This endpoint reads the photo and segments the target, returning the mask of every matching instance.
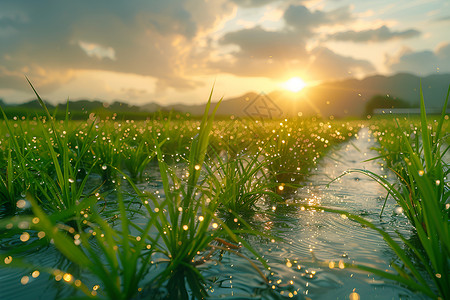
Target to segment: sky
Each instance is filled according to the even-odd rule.
[[[122,101],[137,105],[154,102],[164,105],[176,103],[196,104],[206,102],[214,85],[214,96],[228,98],[239,96],[250,91],[267,93],[284,87],[283,83],[294,77],[300,77],[308,84],[354,77],[359,79],[376,74],[390,75],[400,72],[408,72],[422,76],[440,73],[450,73],[450,2],[446,0],[388,0],[366,1],[328,0],[84,0],[0,0],[0,98],[9,103],[19,103],[33,99],[32,91],[25,78],[27,76],[42,97],[53,103],[82,99],[97,99],[107,102]]]

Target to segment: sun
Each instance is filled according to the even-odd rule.
[[[304,80],[298,77],[293,77],[284,83],[283,86],[286,89],[292,92],[298,92],[300,91],[308,85],[304,82]]]

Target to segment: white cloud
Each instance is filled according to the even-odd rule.
[[[115,51],[112,47],[105,47],[98,44],[81,41],[79,41],[78,44],[83,51],[90,57],[94,57],[100,59],[108,58],[112,60],[116,60]]]

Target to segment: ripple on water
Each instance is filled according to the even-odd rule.
[[[44,271],[45,268],[57,269],[69,271],[74,269],[71,262],[64,258],[53,246],[49,246],[30,252],[21,254],[20,257],[14,255],[12,259],[21,259],[26,262],[31,266],[37,266],[26,269],[19,269],[10,267],[0,268],[0,281],[2,286],[7,288],[0,288],[0,299],[5,300],[28,299],[56,299],[63,298],[74,295],[74,289],[62,281],[59,282],[55,281],[53,276]],[[39,269],[39,273],[34,272]],[[23,280],[25,276],[28,280]]]
[[[202,267],[211,298],[230,299],[278,299],[282,298],[305,299],[348,299],[358,294],[361,299],[395,299],[402,295],[411,298],[418,298],[414,294],[396,285],[392,285],[370,275],[350,269],[340,269],[341,262],[356,262],[387,269],[393,255],[380,236],[373,231],[339,215],[330,213],[303,211],[295,206],[277,208],[275,213],[261,222],[270,222],[271,226],[267,228],[268,233],[283,237],[285,242],[272,242],[268,239],[251,237],[247,240],[269,262],[270,270],[263,270],[270,283],[265,283],[246,259],[226,253],[220,260],[210,262]],[[388,200],[385,217],[381,220],[377,218],[384,200],[385,190],[376,183],[360,174],[351,174],[325,188],[332,179],[351,168],[366,168],[380,173],[380,167],[374,162],[360,163],[378,153],[370,151],[375,142],[369,141],[367,129],[361,129],[358,138],[332,151],[318,164],[317,171],[309,177],[308,187],[298,190],[295,201],[344,209],[367,218],[388,229],[392,223],[405,232],[409,231],[409,226],[402,216],[394,214],[395,204]],[[57,299],[69,296],[72,289],[61,282],[57,282],[42,273],[36,280],[28,275],[34,270],[25,271],[7,268],[1,268],[0,273],[0,281],[8,289],[0,289],[0,299]],[[26,256],[35,264],[67,270],[73,267],[52,247]],[[152,190],[160,188],[159,178],[152,178],[153,184],[142,183],[138,186]],[[29,276],[30,280],[25,286],[20,283],[22,276]],[[253,254],[241,251],[251,259]]]
[[[285,239],[285,243],[264,243],[255,239],[249,241],[267,259],[271,269],[270,278],[276,292],[285,296],[291,296],[285,293],[297,292],[296,297],[309,297],[313,299],[348,299],[357,295],[363,299],[398,298],[402,295],[407,297],[416,298],[414,294],[396,285],[392,285],[369,274],[350,269],[340,268],[345,266],[340,262],[364,264],[383,269],[389,269],[389,262],[395,257],[380,235],[376,232],[338,214],[307,211],[303,211],[297,207],[277,207],[276,213],[271,216],[272,227],[270,232]],[[349,169],[367,169],[390,177],[376,162],[361,162],[378,154],[369,148],[374,146],[373,140],[369,141],[367,129],[362,129],[357,139],[329,153],[318,165],[317,171],[310,176],[306,187],[298,190],[295,202],[338,208],[362,216],[392,233],[391,224],[404,232],[409,232],[410,228],[404,217],[393,213],[396,206],[392,199],[388,199],[383,220],[378,217],[387,192],[377,183],[362,174],[349,174],[325,188],[330,181]],[[254,276],[250,273],[246,276],[240,272],[243,278]],[[245,291],[250,293],[251,289]]]

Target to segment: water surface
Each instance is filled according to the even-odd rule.
[[[363,272],[352,269],[341,269],[343,262],[352,262],[390,270],[390,262],[395,260],[395,255],[377,233],[337,214],[305,211],[300,208],[302,204],[311,204],[343,209],[366,218],[389,232],[398,230],[408,237],[411,231],[411,226],[392,199],[388,199],[383,216],[379,216],[386,192],[379,184],[361,174],[352,173],[326,187],[328,183],[348,169],[359,168],[371,170],[379,174],[389,175],[378,162],[362,162],[366,159],[377,156],[377,152],[370,149],[376,145],[367,128],[363,128],[354,139],[333,149],[320,162],[302,187],[286,200],[289,204],[260,203],[260,207],[263,211],[255,215],[250,222],[266,233],[282,238],[282,242],[260,237],[249,236],[248,241],[267,261],[270,266],[270,271],[264,271],[270,283],[266,284],[249,263],[243,258],[226,253],[201,267],[207,283],[207,287],[212,299],[360,299],[420,299],[421,297],[393,283]],[[48,275],[42,275],[37,278],[31,278],[27,285],[21,285],[21,278],[33,271],[2,268],[0,272],[0,299],[59,299],[73,294],[73,290],[62,282],[57,282]],[[33,263],[69,271],[76,276],[83,278],[89,282],[93,279],[76,269],[56,251],[51,246],[26,255]],[[138,185],[144,190],[162,192],[160,179],[156,177],[157,171],[153,168],[149,181]],[[144,223],[146,219],[135,219],[136,224]]]

